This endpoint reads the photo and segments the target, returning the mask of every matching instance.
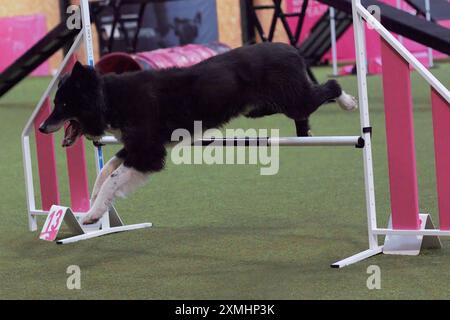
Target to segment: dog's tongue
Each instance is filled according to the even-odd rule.
[[[76,121],[71,120],[65,129],[65,133],[64,138],[62,142],[62,146],[65,147],[69,147],[73,145],[81,134],[81,129],[79,123]]]

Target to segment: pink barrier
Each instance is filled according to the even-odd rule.
[[[383,80],[386,128],[387,146],[389,167],[390,189],[392,217],[392,224],[394,229],[420,229],[416,164],[414,138],[413,107],[411,90],[410,69],[409,64],[387,43],[382,39],[381,51],[383,62]]]
[[[43,210],[50,210],[51,206],[55,204],[60,204],[60,196],[58,184],[58,178],[57,174],[54,144],[54,139],[53,135],[46,135],[41,133],[38,129],[40,126],[51,113],[51,104],[48,98],[34,121],[38,167],[41,195],[42,206]]]
[[[76,212],[88,212],[90,208],[90,197],[88,180],[85,151],[84,139],[80,138],[74,145],[66,150],[68,171],[70,191],[71,201],[71,208]]]
[[[86,163],[84,138],[82,136],[74,145],[66,149],[67,162],[69,182],[71,201],[71,208],[76,212],[88,212],[90,208],[90,198],[88,176]],[[73,67],[76,61],[76,57],[72,56],[70,61],[65,70],[65,72],[69,72]]]
[[[113,72],[118,73],[129,71],[157,69],[164,69],[174,67],[188,67],[198,63],[216,55],[230,50],[229,46],[219,43],[214,43],[205,45],[192,44],[180,47],[164,49],[160,49],[148,52],[144,52],[133,55],[122,53],[114,53],[104,56],[96,65],[97,70],[103,73]]]
[[[25,16],[0,18],[0,50],[1,54],[0,63],[0,73],[42,38],[47,32],[46,19],[44,15],[31,15],[29,16]],[[37,76],[45,76],[49,75],[49,64],[47,60],[33,72],[32,75]]]
[[[438,199],[440,224],[440,228],[444,230],[450,230],[450,149],[450,106],[433,88],[431,94],[434,134],[435,152],[436,172]]]

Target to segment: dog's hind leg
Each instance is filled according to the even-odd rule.
[[[124,161],[124,159],[117,156],[114,156],[108,161],[102,169],[100,173],[97,177],[94,186],[91,197],[90,202],[91,207],[92,207],[95,201],[102,186],[106,180]]]
[[[125,197],[136,189],[141,186],[147,181],[149,174],[147,173],[143,173],[133,168],[121,164],[104,182],[100,189],[97,197],[89,211],[82,221],[83,224],[92,224],[97,222],[107,211],[117,197]]]
[[[344,92],[339,84],[336,80],[330,80],[325,83],[320,85],[312,84],[306,96],[308,97],[300,107],[291,105],[286,110],[286,115],[294,120],[296,125],[296,130],[297,136],[311,136],[309,121],[309,116],[317,110],[321,106],[335,99],[342,109],[349,111],[353,110],[357,108],[357,102],[355,98]],[[302,99],[301,95],[298,100]]]
[[[351,111],[357,109],[357,102],[355,98],[343,91],[339,83],[335,80],[328,80],[325,84],[319,85],[315,85],[311,88],[312,90],[313,101],[312,112],[313,112],[322,105],[335,99],[341,108],[347,111]]]
[[[344,110],[348,111],[352,111],[358,108],[358,106],[356,98],[348,94],[344,91],[342,89],[342,93],[336,100],[340,107]]]

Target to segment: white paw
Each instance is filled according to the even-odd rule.
[[[342,109],[348,111],[353,111],[357,109],[358,107],[357,99],[354,97],[348,94],[344,91],[343,90],[341,95],[337,100],[337,102]]]
[[[88,225],[97,223],[102,217],[104,213],[97,213],[93,212],[95,213],[89,213],[84,217],[83,218],[81,222],[84,225]]]

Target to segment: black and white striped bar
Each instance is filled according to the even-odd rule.
[[[358,148],[364,148],[364,139],[359,136],[323,136],[321,137],[256,137],[234,138],[207,138],[194,142],[194,145],[207,146],[213,144],[220,146],[268,146],[272,145],[287,146],[352,146]],[[117,139],[111,136],[104,136],[99,142],[100,144],[107,145],[121,144]]]

